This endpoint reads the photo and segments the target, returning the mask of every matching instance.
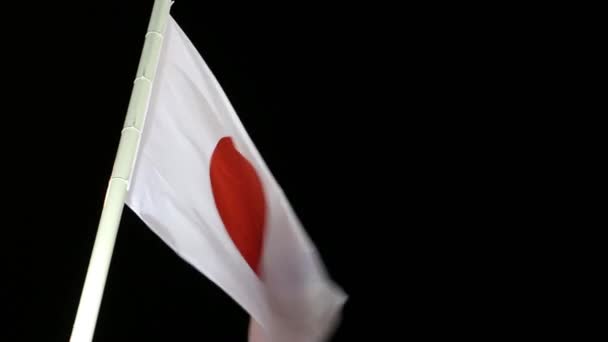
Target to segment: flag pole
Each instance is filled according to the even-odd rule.
[[[88,342],[92,341],[108,271],[110,264],[119,225],[140,140],[140,136],[143,126],[150,97],[153,82],[161,51],[164,31],[168,20],[172,0],[155,0],[142,51],[118,148],[102,211],[94,244],[70,339],[71,342]]]

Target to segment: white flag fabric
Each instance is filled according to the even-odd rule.
[[[156,234],[182,258],[220,287],[251,315],[249,340],[253,342],[302,342],[325,341],[332,333],[339,320],[346,295],[329,277],[314,245],[306,234],[282,191],[252,142],[219,84],[198,52],[174,20],[170,18],[164,36],[163,47],[126,203]]]

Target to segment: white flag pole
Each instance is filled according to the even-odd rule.
[[[143,127],[153,82],[162,46],[163,35],[169,15],[171,0],[155,0],[132,92],[106,196],[84,284],[72,331],[70,342],[88,342],[92,341],[105,284],[131,175],[139,145],[141,131]]]

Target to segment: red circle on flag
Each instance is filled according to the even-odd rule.
[[[211,185],[216,207],[228,233],[241,254],[252,269],[258,273],[261,256],[266,216],[266,205],[261,181],[252,165],[235,147],[230,137],[224,137],[219,140],[211,158],[210,171]]]

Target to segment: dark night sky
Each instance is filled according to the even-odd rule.
[[[471,160],[483,160],[494,151],[484,151],[473,159],[472,145],[486,146],[465,133],[474,122],[470,113],[487,113],[486,101],[495,95],[486,82],[486,68],[473,75],[470,66],[491,55],[470,54],[469,47],[486,41],[468,42],[448,26],[438,27],[437,13],[450,14],[450,9],[388,8],[351,5],[247,6],[235,2],[219,8],[200,1],[177,0],[171,13],[192,41],[214,73],[321,254],[331,276],[349,295],[341,324],[332,341],[384,341],[415,340],[421,334],[430,340],[439,335],[470,337],[465,331],[480,320],[455,323],[469,305],[464,290],[480,291],[479,283],[468,286],[467,270],[475,256],[456,242],[479,236],[458,228],[487,224],[477,213],[495,210],[481,191],[475,206],[466,204],[474,182],[493,172],[490,164],[471,169]],[[3,244],[2,313],[4,318],[0,341],[67,341],[71,330],[151,10],[153,0],[127,1],[110,0],[34,4],[10,3],[21,8],[2,10],[16,23],[4,25],[3,56],[4,199]],[[248,315],[222,291],[178,257],[126,207],[119,232],[97,326],[95,341],[245,341]],[[488,124],[485,135],[494,135],[494,126]],[[504,108],[498,100],[494,113]],[[473,76],[476,86],[466,88]]]

